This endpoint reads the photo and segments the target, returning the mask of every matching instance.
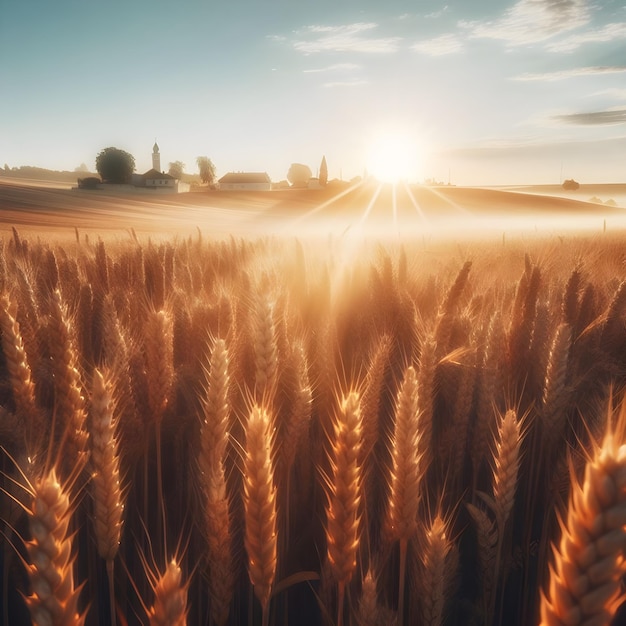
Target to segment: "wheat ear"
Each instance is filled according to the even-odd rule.
[[[545,450],[550,454],[554,452],[554,446],[563,436],[567,420],[565,409],[567,397],[566,389],[567,379],[567,373],[572,334],[569,324],[561,324],[557,329],[550,350],[543,391],[542,408],[543,431],[546,438]]]
[[[55,411],[64,444],[63,468],[68,476],[72,474],[74,467],[84,465],[88,457],[88,432],[86,428],[86,418],[85,401],[82,390],[78,368],[78,358],[73,339],[70,323],[65,311],[59,290],[54,290],[51,299],[51,310],[49,332],[50,348],[55,376]]]
[[[432,454],[432,441],[434,406],[436,388],[435,377],[437,366],[437,353],[438,347],[433,337],[427,337],[422,344],[419,367],[417,375],[418,410],[420,417],[420,423],[421,433],[419,443],[419,450],[425,469],[430,465]]]
[[[91,459],[93,468],[92,483],[94,501],[96,537],[99,555],[107,561],[114,559],[119,547],[124,506],[120,479],[118,443],[116,433],[117,420],[114,416],[115,405],[112,386],[109,378],[105,376],[96,368],[93,373],[91,404],[91,434],[92,452]]]
[[[26,545],[30,563],[27,567],[32,590],[26,601],[34,624],[40,625],[79,626],[84,625],[85,616],[78,613],[78,602],[81,586],[75,589],[73,577],[72,534],[69,529],[70,520],[73,510],[67,490],[60,484],[54,468],[29,486],[31,498],[31,507],[28,511],[30,532],[33,538]]]
[[[144,324],[144,334],[145,366],[147,374],[148,388],[148,400],[152,419],[158,425],[162,419],[168,403],[173,380],[173,350],[171,326],[171,316],[164,310],[149,311]]]
[[[11,305],[8,296],[4,295],[0,299],[0,329],[2,336],[2,349],[5,357],[15,404],[15,411],[17,419],[23,423],[26,435],[28,452],[31,456],[35,456],[41,443],[45,439],[47,427],[41,412],[35,402],[35,386],[32,379],[31,370],[21,336],[19,324],[16,320],[15,312],[16,307]]]
[[[561,538],[558,546],[553,546],[554,564],[550,566],[550,578],[547,590],[541,597],[541,626],[550,626],[558,624],[609,624],[616,609],[623,602],[624,596],[621,581],[626,571],[626,561],[623,552],[626,536],[626,446],[613,432],[609,426],[600,447],[596,447],[592,458],[587,462],[582,485],[573,476],[573,481],[566,518],[559,521],[561,529]],[[623,405],[620,420],[622,424],[625,410]]]
[[[422,456],[420,443],[421,435],[420,431],[421,423],[418,408],[417,374],[411,365],[407,369],[397,398],[395,412],[395,430],[391,449],[392,458],[391,487],[388,512],[388,529],[391,540],[400,542],[399,599],[398,603],[399,623],[403,621],[406,562],[408,543],[415,533],[417,526],[417,517],[421,493],[421,484],[424,471],[421,461]]]
[[[112,385],[108,376],[104,376],[98,369],[94,369],[92,382],[91,405],[91,435],[92,451],[91,458],[93,470],[91,485],[94,505],[94,522],[98,554],[106,561],[109,583],[110,605],[112,625],[115,626],[114,567],[114,560],[119,549],[122,525],[122,517],[124,509],[123,495],[120,480],[118,441],[116,436],[117,420],[114,416],[115,404]]]
[[[397,626],[399,623],[396,615],[378,602],[377,582],[371,567],[371,565],[362,581],[361,594],[356,613],[356,624],[359,626]]]
[[[498,529],[496,525],[485,511],[470,503],[467,503],[467,509],[474,522],[476,529],[478,548],[478,557],[480,568],[482,588],[483,613],[485,617],[485,624],[490,623],[487,618],[491,605],[491,598],[494,594],[495,574],[495,569],[497,557],[499,534]]]
[[[204,398],[201,424],[199,466],[204,499],[204,517],[208,551],[210,609],[212,618],[218,626],[225,624],[228,618],[234,583],[230,511],[230,505],[227,493],[224,466],[226,447],[229,435],[228,424],[230,409],[228,401],[229,381],[229,364],[228,351],[224,340],[218,339],[214,343],[210,359],[207,385]]]
[[[289,417],[286,426],[282,451],[285,466],[285,470],[288,474],[295,461],[296,455],[304,439],[310,424],[312,404],[312,388],[310,383],[306,353],[303,346],[300,342],[293,349],[293,362],[295,377],[295,391]]]
[[[346,585],[350,582],[356,566],[356,560],[359,542],[361,474],[359,460],[362,437],[362,429],[359,396],[356,392],[351,392],[342,401],[338,412],[335,413],[334,434],[330,459],[332,475],[329,480],[326,533],[328,562],[333,576],[338,585],[338,626],[343,624],[343,603]]]
[[[453,547],[452,543],[447,536],[447,524],[438,514],[425,532],[421,551],[422,573],[419,580],[421,595],[421,615],[422,619],[420,623],[429,626],[439,626],[443,621],[446,596],[450,581],[454,575],[450,570],[449,556]]]
[[[244,493],[245,545],[248,557],[248,568],[249,576],[263,611],[263,626],[267,626],[269,622],[269,603],[276,570],[277,556],[276,515],[276,494],[273,477],[273,468],[271,452],[273,438],[270,432],[270,417],[266,409],[256,405],[251,408],[246,429],[246,443],[244,463]]]
[[[269,402],[273,397],[277,380],[278,364],[278,354],[276,332],[273,314],[274,314],[272,303],[265,296],[258,300],[254,313],[254,331],[253,338],[255,365],[255,396],[259,402]]]
[[[150,626],[186,626],[188,609],[187,604],[187,596],[188,590],[187,585],[182,583],[182,571],[176,559],[172,559],[168,564],[164,573],[154,577],[152,582],[155,597],[153,605],[148,612]]]
[[[507,411],[500,421],[496,448],[494,452],[493,488],[495,511],[501,535],[514,504],[519,468],[521,439],[520,428],[515,409]]]

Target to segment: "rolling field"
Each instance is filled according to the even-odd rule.
[[[2,624],[343,625],[607,624],[622,604],[626,513],[626,234],[623,209],[571,199],[501,190],[364,185],[343,190],[121,196],[0,183],[0,487]]]

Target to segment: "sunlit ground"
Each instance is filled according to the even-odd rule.
[[[13,226],[57,234],[94,231],[102,236],[115,231],[145,233],[151,236],[187,235],[198,230],[206,237],[221,238],[227,236],[245,237],[282,236],[304,238],[315,237],[356,240],[388,239],[392,240],[458,238],[499,238],[537,233],[556,236],[579,231],[597,232],[614,231],[626,228],[626,192],[626,185],[610,187],[611,199],[616,198],[622,207],[590,202],[585,191],[574,197],[569,197],[496,189],[467,188],[450,186],[432,187],[373,181],[316,190],[291,190],[268,192],[202,192],[166,195],[144,193],[117,195],[99,191],[82,191],[4,184],[0,186],[0,229],[9,230]]]

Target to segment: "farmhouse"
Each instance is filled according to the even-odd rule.
[[[177,181],[174,177],[164,172],[161,172],[153,168],[141,176],[143,182],[146,187],[175,188]]]
[[[185,192],[189,191],[189,184],[182,182],[161,170],[160,152],[158,144],[155,141],[152,151],[152,168],[143,174],[133,174],[132,184],[136,187],[144,187],[153,190],[159,190],[174,192]]]
[[[260,191],[267,191],[271,190],[271,180],[269,176],[266,172],[230,172],[219,179],[219,190],[237,190]]]

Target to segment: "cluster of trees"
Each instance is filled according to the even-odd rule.
[[[96,158],[96,170],[104,182],[122,184],[130,182],[135,168],[135,159],[130,153],[115,147],[107,147],[100,151]],[[287,179],[292,187],[306,187],[313,175],[309,166],[299,163],[292,163],[287,174]],[[196,161],[201,181],[206,184],[210,185],[214,183],[216,178],[216,170],[212,160],[205,156],[198,156]],[[181,179],[186,165],[180,161],[169,162],[168,174],[177,179]],[[325,155],[321,162],[319,170],[319,186],[326,186],[328,179],[328,170]]]
[[[306,187],[312,177],[311,169],[306,165],[299,163],[292,163],[287,174],[287,179],[293,187]],[[320,186],[326,186],[328,179],[328,170],[325,156],[323,156],[319,170],[319,178],[318,178]]]
[[[135,159],[130,153],[115,147],[107,147],[100,151],[96,158],[96,170],[104,182],[122,184],[129,183],[135,170]],[[207,156],[198,156],[196,161],[202,182],[208,184],[214,183],[216,176],[216,171],[213,162]],[[177,179],[181,179],[186,165],[182,161],[169,162],[168,173]]]

